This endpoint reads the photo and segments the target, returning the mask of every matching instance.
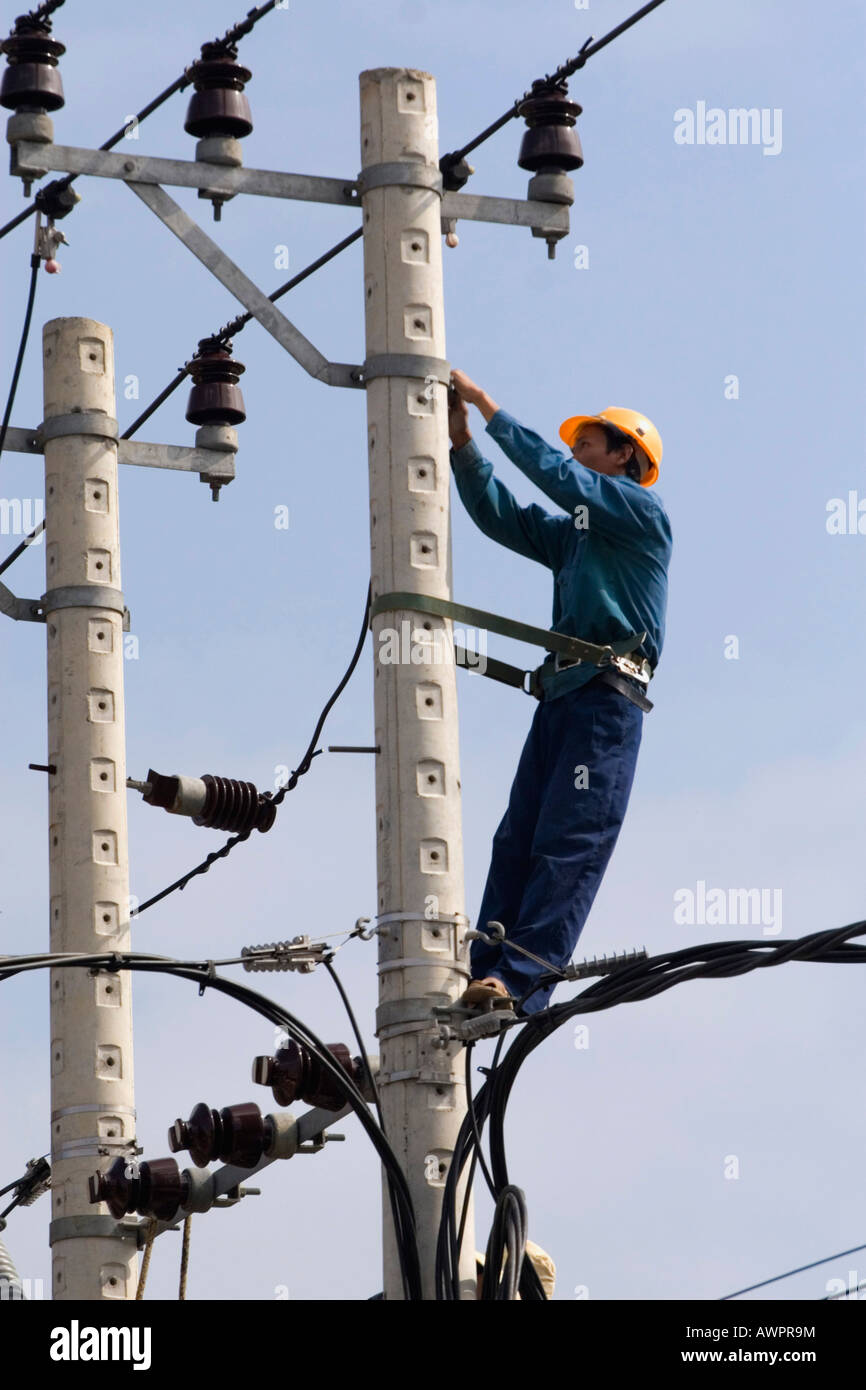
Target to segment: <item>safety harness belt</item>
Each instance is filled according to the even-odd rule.
[[[450,619],[544,648],[557,654],[556,666],[559,671],[571,665],[585,663],[599,667],[606,681],[644,710],[652,709],[652,704],[631,681],[647,685],[652,674],[650,663],[645,659],[632,659],[630,654],[640,647],[647,634],[642,632],[606,645],[593,644],[579,638],[537,627],[444,599],[403,591],[382,594],[372,602],[370,620],[381,613],[405,610],[423,612]],[[470,659],[474,654],[455,644],[455,662],[541,699],[541,672],[546,662],[530,672],[489,657],[484,659],[483,667]]]

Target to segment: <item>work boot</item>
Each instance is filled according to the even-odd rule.
[[[472,980],[457,1002],[464,1007],[477,1007],[497,998],[502,998],[510,1001],[511,997],[504,983],[496,977],[489,976],[479,980]]]

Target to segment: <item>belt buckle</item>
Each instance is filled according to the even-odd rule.
[[[615,655],[611,660],[609,664],[615,671],[640,683],[648,687],[651,672],[648,661],[644,659],[639,663],[632,660],[627,656]]]

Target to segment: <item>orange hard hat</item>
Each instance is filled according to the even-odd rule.
[[[630,409],[611,407],[596,415],[576,415],[565,420],[559,428],[560,437],[570,448],[575,443],[579,429],[584,423],[606,423],[615,427],[630,437],[643,449],[650,461],[650,466],[641,481],[642,486],[649,487],[655,483],[659,475],[659,466],[662,456],[662,440],[654,424],[644,415]]]

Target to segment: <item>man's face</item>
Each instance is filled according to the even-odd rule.
[[[625,466],[631,451],[627,445],[622,451],[607,452],[607,441],[604,431],[598,424],[588,423],[580,427],[577,438],[571,450],[573,457],[580,463],[594,471],[608,475],[625,475]]]

